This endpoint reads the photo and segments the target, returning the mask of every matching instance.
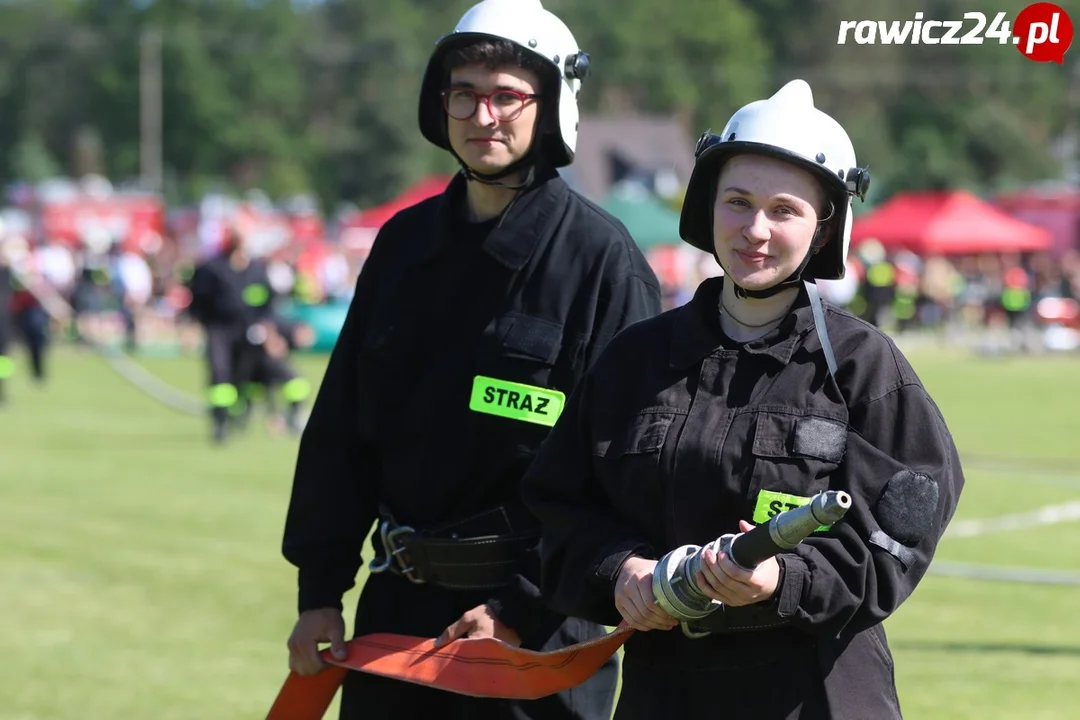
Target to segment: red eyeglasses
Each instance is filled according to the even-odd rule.
[[[528,101],[539,98],[539,94],[524,93],[512,90],[501,89],[489,94],[478,93],[472,90],[457,88],[442,91],[444,109],[450,117],[460,121],[472,119],[480,103],[484,102],[491,116],[501,122],[511,122],[519,117]]]

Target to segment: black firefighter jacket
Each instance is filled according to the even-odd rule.
[[[890,655],[881,623],[916,589],[956,508],[964,480],[955,445],[941,413],[904,357],[888,337],[845,311],[825,306],[828,332],[839,367],[834,377],[829,373],[805,290],[782,325],[761,339],[740,346],[727,339],[720,328],[718,304],[723,278],[704,281],[691,303],[630,328],[612,343],[583,380],[523,483],[524,501],[543,523],[542,558],[544,595],[558,611],[610,625],[621,621],[613,601],[613,584],[622,562],[632,553],[655,559],[684,544],[702,545],[739,529],[739,519],[759,524],[827,489],[847,490],[854,503],[844,519],[779,556],[780,586],[770,602],[719,611],[701,623],[714,634],[690,640],[681,631],[636,633],[627,642],[619,718],[682,717],[712,708],[710,717],[897,718],[899,714]]]
[[[553,424],[555,405],[495,391],[490,384],[474,393],[477,377],[558,390],[568,397],[590,365],[616,333],[632,323],[660,313],[659,283],[623,225],[577,194],[553,170],[520,195],[489,235],[464,241],[452,235],[465,204],[463,178],[457,176],[444,193],[396,214],[380,231],[359,278],[353,299],[301,441],[283,542],[283,555],[299,569],[299,610],[341,606],[342,594],[354,585],[365,535],[383,504],[401,524],[424,530],[504,504],[520,503],[519,482],[551,426],[489,413],[508,410]],[[526,647],[543,643],[564,619],[544,609],[539,593],[539,558],[534,548],[530,568],[505,589],[485,598],[502,621],[519,632]],[[383,591],[373,575],[362,592],[356,631],[436,633],[458,617],[442,617],[443,611],[407,607],[424,589],[393,600],[371,598]]]
[[[220,254],[209,259],[197,267],[189,283],[192,298],[188,313],[204,326],[243,333],[250,325],[272,318],[275,295],[269,277],[266,262],[257,258],[252,258],[244,269],[238,270],[233,267],[225,254]]]

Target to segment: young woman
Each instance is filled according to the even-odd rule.
[[[617,719],[672,717],[747,718],[900,718],[891,657],[882,625],[920,582],[957,504],[964,481],[958,455],[945,421],[906,359],[887,336],[843,310],[823,305],[812,281],[842,277],[850,238],[852,197],[865,195],[869,180],[842,125],[814,107],[810,86],[798,80],[736,112],[720,135],[702,136],[681,219],[682,239],[715,256],[725,275],[704,281],[689,304],[638,323],[618,335],[579,385],[524,481],[525,502],[542,523],[543,594],[557,611],[611,625],[624,621],[638,631],[627,642]],[[709,550],[696,584],[723,608],[685,628],[658,606],[653,591],[653,569],[664,554],[685,544],[704,545],[726,533],[739,533],[828,489],[847,491],[853,503],[845,518],[750,571]]]

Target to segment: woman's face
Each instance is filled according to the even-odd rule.
[[[760,155],[738,155],[725,162],[719,177],[713,216],[713,237],[716,254],[725,272],[736,285],[748,290],[764,290],[786,279],[798,268],[809,251],[825,201],[824,191],[811,174],[790,163]]]

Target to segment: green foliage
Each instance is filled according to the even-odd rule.
[[[13,151],[12,164],[14,172],[16,176],[30,182],[35,182],[60,175],[61,171],[59,164],[46,147],[41,138],[37,134],[32,134],[17,143]]]
[[[117,180],[139,174],[142,43],[155,29],[161,36],[164,162],[173,190],[220,178],[238,186],[260,186],[273,194],[312,189],[330,206],[342,199],[363,204],[383,201],[426,172],[453,170],[453,160],[421,139],[416,127],[417,93],[429,50],[475,0],[449,2],[354,0],[295,2],[288,0],[39,0],[0,3],[0,182],[75,169],[86,162],[86,143],[75,142],[80,132],[91,132],[104,151],[105,170]],[[665,8],[653,0],[547,0],[545,5],[565,19],[593,61],[594,72],[579,98],[584,112],[612,114],[635,112],[674,114],[685,120],[689,143],[706,127],[720,127],[739,105],[766,96],[793,77],[811,82],[817,103],[846,124],[862,161],[871,163],[875,197],[901,189],[961,186],[983,191],[1061,176],[1062,166],[1051,150],[1080,112],[1080,75],[1075,47],[1062,65],[1030,63],[1008,44],[932,46],[836,44],[841,20],[909,20],[915,16],[911,6],[878,0],[682,0]],[[936,0],[919,7],[927,18],[958,19],[974,8],[968,0]],[[984,13],[1007,12],[1011,21],[1027,1],[1004,0]]]

